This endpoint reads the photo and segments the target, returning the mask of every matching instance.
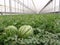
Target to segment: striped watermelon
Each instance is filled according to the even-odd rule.
[[[5,32],[7,36],[15,36],[17,33],[17,28],[14,26],[9,26],[5,28]]]
[[[33,34],[33,28],[29,25],[24,25],[20,27],[19,30],[19,37],[20,37],[24,38],[29,36]]]

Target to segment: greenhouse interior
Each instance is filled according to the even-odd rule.
[[[60,45],[60,0],[0,0],[0,45]]]

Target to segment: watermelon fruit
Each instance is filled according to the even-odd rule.
[[[15,36],[17,33],[17,28],[14,26],[10,26],[6,27],[4,32],[5,32],[8,37],[13,36]]]
[[[19,30],[19,37],[24,38],[29,37],[27,36],[33,35],[33,28],[29,25],[24,25],[20,27]]]

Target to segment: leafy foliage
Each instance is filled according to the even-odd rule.
[[[60,14],[37,14],[39,15],[35,14],[31,14],[33,15],[13,15],[13,16],[11,15],[7,16],[8,15],[2,16],[0,16],[0,45],[60,45]],[[8,36],[10,37],[6,36],[6,33],[4,33],[4,28],[10,25],[13,25],[17,27],[18,29],[23,25],[31,25],[33,27],[34,31],[33,33],[35,33],[33,35],[28,37],[29,38],[19,38],[18,35],[12,36]]]
[[[17,35],[17,28],[14,26],[9,26],[5,28],[4,33],[6,33],[6,37],[7,36],[10,37],[8,36],[13,36]]]

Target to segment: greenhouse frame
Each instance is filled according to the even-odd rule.
[[[0,0],[0,45],[60,45],[60,0]]]
[[[36,0],[0,0],[0,14],[34,14],[46,13],[55,12],[59,12],[60,10],[60,0],[44,0],[46,1],[42,0],[41,1],[39,0],[34,1]],[[50,8],[50,6],[51,6],[51,7]],[[47,9],[47,10],[46,11],[46,9]],[[29,13],[27,13],[27,12],[28,12]]]

